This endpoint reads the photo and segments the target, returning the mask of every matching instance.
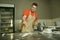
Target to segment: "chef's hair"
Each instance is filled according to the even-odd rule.
[[[31,4],[33,5],[38,6],[38,4],[34,2],[34,3]]]

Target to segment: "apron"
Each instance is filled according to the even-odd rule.
[[[22,32],[33,32],[34,31],[33,26],[33,22],[34,24],[35,17],[31,15],[31,11],[27,19],[27,23],[25,27],[24,25],[22,28]]]

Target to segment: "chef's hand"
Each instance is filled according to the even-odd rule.
[[[26,24],[26,21],[24,21],[23,24]]]
[[[34,24],[36,27],[38,25],[38,21],[35,21]]]
[[[23,18],[23,25],[27,26],[25,25],[27,25],[26,18],[28,16],[24,15]]]
[[[27,26],[27,22],[25,20],[23,23],[23,26]]]

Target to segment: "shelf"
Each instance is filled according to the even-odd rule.
[[[10,19],[14,17],[12,17],[1,17],[1,19]]]
[[[0,29],[3,31],[1,32],[13,32],[13,27],[4,27]]]
[[[0,23],[3,24],[10,24],[12,23],[8,23],[4,22],[6,23]]]
[[[5,15],[1,14],[1,16],[14,16],[11,14],[3,14]]]
[[[2,20],[1,23],[11,23],[11,20]]]
[[[7,13],[1,12],[1,15],[10,15],[14,13],[9,13],[5,12]]]
[[[1,20],[10,20],[14,18],[3,18],[5,19],[1,18]]]
[[[14,27],[2,27],[1,30],[3,28],[7,28],[12,29]]]
[[[0,26],[3,27],[14,27],[10,25],[6,26]]]
[[[11,26],[11,23],[1,23],[1,26]]]
[[[11,24],[11,22],[0,22],[2,23],[6,23]]]
[[[14,8],[8,7],[10,8],[6,7],[0,7],[0,27],[1,31],[5,33],[5,32],[9,33],[7,32],[13,32],[13,31],[14,26],[13,28],[14,23],[13,25],[14,21],[13,22],[14,18],[14,14],[13,16],[14,12]]]

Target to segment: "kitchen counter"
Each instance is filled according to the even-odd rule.
[[[31,33],[10,33],[2,34],[2,36],[1,40],[60,40],[60,34],[48,33],[35,32]]]

